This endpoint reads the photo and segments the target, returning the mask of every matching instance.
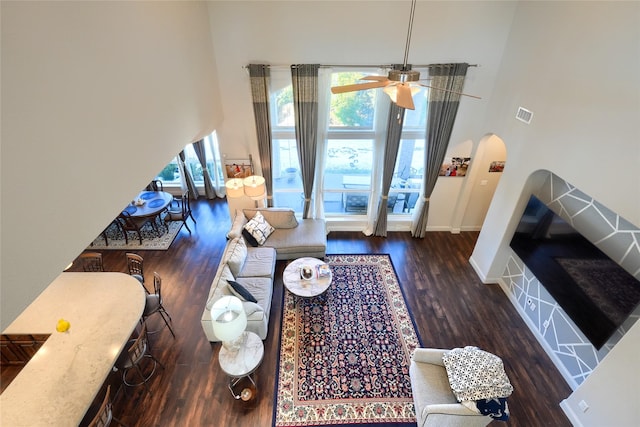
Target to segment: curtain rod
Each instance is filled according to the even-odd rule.
[[[319,68],[391,68],[394,66],[390,64],[382,65],[363,65],[327,64],[321,64]],[[441,64],[408,64],[413,67],[418,68],[429,68],[438,65],[443,65]],[[288,65],[284,64],[264,64],[271,68],[290,68],[292,64]],[[469,64],[468,67],[479,67],[479,64]],[[248,65],[246,65],[241,68],[248,69]]]

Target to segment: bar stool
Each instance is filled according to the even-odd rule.
[[[172,321],[171,317],[163,305],[163,301],[161,291],[162,280],[160,276],[157,272],[154,272],[154,293],[147,295],[146,298],[145,308],[142,317],[142,321],[146,324],[147,319],[153,314],[158,313],[162,318],[165,324],[169,329],[173,337],[175,338],[175,334],[171,326]],[[159,329],[154,331],[148,331],[149,335],[160,331]]]
[[[83,271],[88,272],[104,272],[103,262],[102,258],[102,254],[97,252],[84,252],[78,257],[82,265]]]
[[[126,253],[127,266],[129,274],[138,280],[143,286],[147,294],[150,294],[144,285],[145,280],[144,277],[143,268],[144,260],[141,256],[134,253]]]
[[[142,328],[138,337],[129,341],[129,346],[126,351],[122,352],[115,363],[115,367],[122,372],[122,381],[127,386],[134,387],[144,384],[146,390],[151,396],[151,392],[147,383],[154,374],[158,365],[164,369],[164,365],[157,360],[149,351],[149,347],[146,326],[143,322]],[[153,364],[153,369],[146,376],[143,372],[141,365],[144,360],[150,360]],[[139,378],[139,382],[132,382],[127,377],[128,373],[133,370]]]
[[[110,384],[107,388],[103,401],[93,419],[89,422],[88,427],[105,427],[110,425],[112,420],[120,425],[126,427],[121,421],[113,416],[112,407],[112,403],[110,397]]]

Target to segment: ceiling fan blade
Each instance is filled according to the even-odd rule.
[[[360,78],[360,80],[368,80],[383,81],[387,81],[389,80],[388,77],[384,76],[368,75],[370,76],[365,76]]]
[[[410,85],[400,84],[397,87],[397,102],[396,102],[398,106],[407,109],[414,110],[415,108],[413,101]]]
[[[436,90],[438,90],[452,93],[477,99],[482,99],[481,97],[464,93],[450,90],[442,88],[435,87],[428,85],[417,83],[421,86]]]
[[[388,82],[384,81],[373,81],[375,82],[355,84],[331,87],[331,92],[334,94],[338,94],[348,92],[378,88],[386,86]]]

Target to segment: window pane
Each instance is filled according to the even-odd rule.
[[[220,154],[219,145],[216,132],[214,131],[213,133],[205,138],[205,150],[207,161],[207,168],[212,180],[217,184],[222,184],[224,181],[224,174]]]
[[[351,127],[373,129],[375,97],[377,92],[376,90],[365,90],[331,95],[331,101],[329,123],[329,127]],[[356,84],[361,77],[365,76],[364,72],[354,72],[340,72],[332,73],[332,86],[340,86],[348,84]]]
[[[273,196],[274,198],[274,206],[279,207],[286,207],[294,210],[297,214],[302,214],[302,212],[304,201],[304,194],[300,191],[282,191],[278,192],[275,192]]]
[[[394,177],[401,181],[405,181],[418,178],[420,181],[424,172],[424,139],[401,139],[395,167]]]
[[[295,139],[277,139],[272,141],[272,167],[274,180],[273,185],[274,190],[285,189],[302,189],[302,183],[300,175],[298,156],[296,143]]]
[[[405,114],[403,126],[403,129],[415,129],[424,132],[426,124],[426,117],[428,88],[420,87],[420,91],[413,95],[413,99],[415,108],[414,110],[405,110]]]
[[[370,179],[372,171],[373,157],[373,139],[354,140],[344,139],[331,139],[327,141],[327,158],[324,177],[324,189],[339,189],[344,188],[343,181],[343,177],[348,176],[360,176],[361,180],[367,181],[366,188],[370,188]]]
[[[180,184],[180,176],[177,161],[174,157],[171,162],[167,164],[159,174],[155,178],[163,182],[163,184]]]
[[[281,127],[283,126],[290,127],[294,126],[294,115],[293,102],[292,85],[289,85],[273,93],[271,97],[271,104],[274,105],[275,111],[273,119],[276,122],[272,124],[275,127]]]

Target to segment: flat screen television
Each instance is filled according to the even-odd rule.
[[[582,332],[597,349],[601,348],[635,309],[640,302],[640,282],[578,232],[537,198],[532,195],[529,200],[512,239],[510,243],[511,247]]]

